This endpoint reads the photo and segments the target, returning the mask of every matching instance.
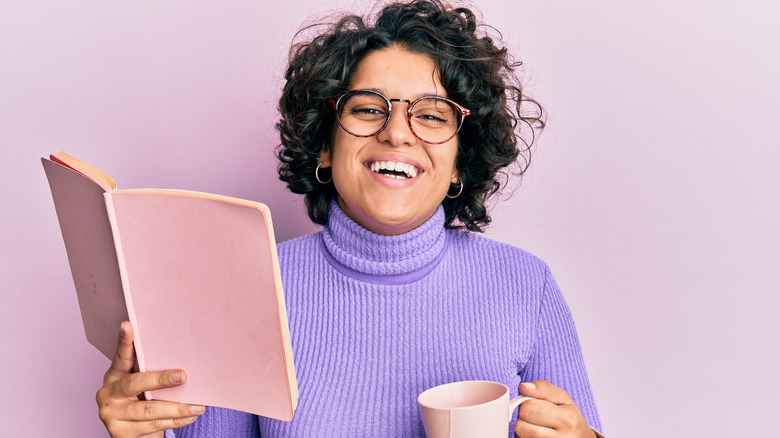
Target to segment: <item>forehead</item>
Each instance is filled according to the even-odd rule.
[[[376,89],[391,98],[403,98],[408,99],[423,95],[437,95],[446,97],[446,92],[441,83],[439,71],[434,59],[427,55],[411,52],[399,46],[396,45],[369,53],[359,64],[349,83],[349,89]]]

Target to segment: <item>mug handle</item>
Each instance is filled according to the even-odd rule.
[[[532,397],[520,396],[519,396],[512,399],[509,404],[509,413],[508,411],[509,418],[512,418],[512,415],[515,409],[519,407],[522,403],[526,401],[536,399]]]

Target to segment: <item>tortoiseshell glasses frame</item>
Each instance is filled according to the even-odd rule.
[[[421,141],[430,144],[442,144],[451,140],[461,129],[466,116],[470,115],[470,110],[447,98],[433,95],[423,96],[413,101],[402,99],[390,99],[377,91],[368,89],[359,89],[343,93],[328,99],[333,105],[339,125],[348,133],[356,137],[365,138],[377,135],[387,126],[393,109],[393,102],[404,102],[408,104],[406,115],[407,125],[415,137]],[[361,105],[355,105],[347,117],[343,114],[346,103],[354,96],[361,96],[366,97],[367,101]],[[415,108],[424,108],[419,115],[414,113]],[[455,110],[451,118],[448,109]],[[447,104],[443,108],[440,103]],[[416,131],[414,125],[419,129]]]

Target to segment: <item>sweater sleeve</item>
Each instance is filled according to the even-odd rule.
[[[536,327],[536,332],[530,358],[520,374],[523,381],[546,380],[563,389],[572,397],[587,421],[589,426],[600,433],[602,428],[591,387],[587,374],[578,337],[572,315],[559,288],[548,269],[546,269],[544,287]]]
[[[202,415],[193,423],[184,427],[175,430],[175,438],[219,438],[223,437],[248,438],[259,438],[260,436],[257,416],[252,414],[216,407],[207,407],[206,412]]]

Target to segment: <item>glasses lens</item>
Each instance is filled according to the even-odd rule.
[[[411,109],[411,124],[414,131],[417,136],[425,141],[432,143],[444,142],[451,138],[459,129],[461,121],[460,111],[456,107],[446,100],[435,98],[424,98],[413,105]]]
[[[354,135],[363,136],[370,136],[378,132],[385,124],[387,120],[389,111],[386,100],[378,94],[367,92],[357,92],[347,94],[340,99],[337,110],[337,115],[340,123],[345,130]]]

